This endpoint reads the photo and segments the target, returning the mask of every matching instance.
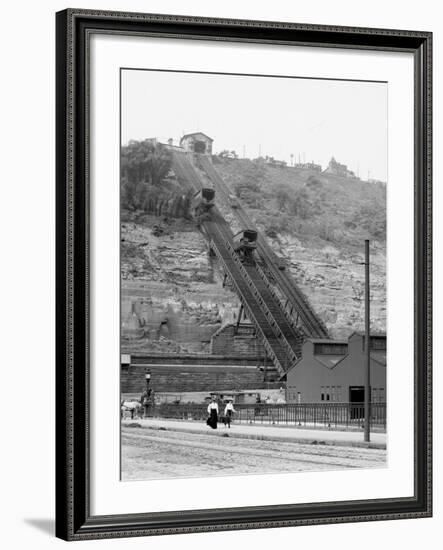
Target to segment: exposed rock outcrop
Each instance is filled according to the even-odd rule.
[[[130,344],[131,350],[177,352],[209,352],[211,336],[224,324],[232,323],[236,318],[240,304],[236,295],[228,288],[223,288],[223,278],[214,259],[209,256],[207,242],[194,223],[178,219],[166,221],[158,217],[145,215],[135,220],[122,222],[121,262],[122,284],[122,344]]]

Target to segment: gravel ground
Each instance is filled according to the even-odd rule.
[[[386,466],[386,450],[324,445],[313,445],[276,441],[262,441],[258,440],[226,437],[214,437],[210,435],[179,432],[122,426],[122,480],[132,480],[193,477],[204,477],[214,475],[238,475],[346,469],[351,468],[380,468]]]

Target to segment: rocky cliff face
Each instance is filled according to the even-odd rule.
[[[237,297],[229,288],[223,288],[223,279],[215,259],[209,256],[207,242],[194,223],[181,219],[167,219],[149,215],[138,216],[125,213],[122,224],[121,260],[122,286],[122,347],[132,351],[190,353],[209,353],[210,338],[222,325],[234,322],[240,306]]]
[[[126,220],[122,223],[121,264],[122,280],[122,347],[130,351],[187,353],[210,353],[210,337],[224,325],[235,322],[240,304],[235,293],[230,288],[223,288],[223,278],[216,259],[209,257],[207,241],[193,222],[177,219],[166,221],[162,218],[148,215],[138,216],[126,214]],[[337,249],[331,245],[318,248],[307,246],[293,236],[279,235],[270,241],[278,255],[286,259],[294,277],[314,308],[325,322],[333,338],[346,338],[352,331],[364,329],[364,258],[362,253]],[[371,317],[373,330],[386,331],[385,248],[375,245],[371,257]]]
[[[364,330],[364,324],[364,253],[344,249],[340,250],[332,245],[315,248],[303,245],[301,241],[293,236],[280,235],[270,241],[277,254],[286,259],[294,278],[315,310],[324,321],[332,338],[346,338],[355,330]],[[371,250],[371,331],[386,332],[386,249],[375,241]]]

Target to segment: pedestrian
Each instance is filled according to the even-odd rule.
[[[217,401],[215,395],[213,395],[207,409],[209,416],[206,423],[209,426],[213,429],[217,429],[218,415],[219,410]]]
[[[236,411],[234,408],[232,399],[229,399],[225,407],[224,411],[225,425],[227,424],[229,429],[232,421],[232,416]]]
[[[149,408],[152,403],[152,389],[150,388],[146,388],[141,395],[140,399],[141,405],[142,405],[144,410],[144,414],[143,417],[147,419],[148,415]]]

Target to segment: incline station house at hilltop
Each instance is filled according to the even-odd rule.
[[[186,152],[203,154],[212,155],[212,144],[214,140],[205,134],[201,132],[196,132],[183,135],[180,140],[180,145]]]

